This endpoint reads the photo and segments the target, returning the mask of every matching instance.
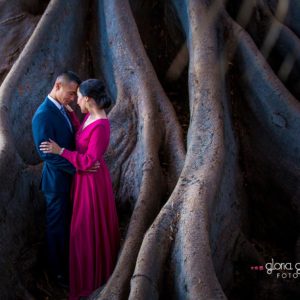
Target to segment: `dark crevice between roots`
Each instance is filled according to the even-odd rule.
[[[279,39],[277,38],[266,58],[267,61],[276,75],[290,92],[298,99],[300,98],[300,87],[299,64],[296,59],[296,49],[287,49],[288,46],[283,43],[279,44]],[[253,10],[249,9],[249,15],[243,19],[239,14],[244,3],[250,3],[252,0],[237,1],[239,0],[234,0],[227,3],[227,9],[232,18],[245,28],[259,49],[263,48],[266,37],[271,31],[271,26],[273,26],[271,22],[275,17],[271,13],[267,6],[265,7],[265,11],[253,3]],[[287,71],[283,71],[284,65]],[[282,52],[286,52],[285,56]]]
[[[243,232],[251,244],[261,256],[265,263],[271,262],[272,258],[277,262],[286,263],[288,262],[295,263],[295,255],[294,251],[299,227],[296,210],[289,202],[291,195],[287,195],[272,178],[272,172],[269,166],[264,165],[262,160],[252,146],[255,141],[251,140],[251,129],[256,127],[256,120],[252,115],[250,110],[246,103],[244,93],[248,93],[235,84],[240,76],[240,70],[233,65],[229,70],[230,84],[230,91],[232,102],[234,131],[239,143],[239,162],[243,178],[243,187],[247,198],[246,211],[246,217],[242,226]],[[234,286],[227,294],[228,298],[233,300],[244,299],[272,299],[276,300],[289,299],[296,299],[300,297],[300,292],[298,284],[298,279],[286,279],[276,278],[275,274],[269,275],[265,271],[259,271],[251,270],[251,266],[257,266],[263,264],[257,260],[250,260],[241,255],[234,258]]]
[[[34,0],[36,1],[28,0],[21,0],[20,3],[21,6],[23,10],[33,15],[36,15],[43,14],[43,13],[47,7],[48,3],[49,5],[50,0]]]
[[[164,90],[175,110],[179,122],[183,130],[184,138],[184,144],[186,145],[187,134],[189,123],[188,69],[187,64],[180,77],[173,81],[167,80],[166,75],[167,71],[176,56],[185,42],[185,38],[179,21],[171,4],[167,1],[146,1],[142,2],[131,0],[131,5],[134,16],[144,47],[151,62],[155,70],[157,76]]]

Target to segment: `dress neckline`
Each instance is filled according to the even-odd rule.
[[[108,120],[108,118],[100,118],[90,123],[84,127],[83,127],[85,122],[85,121],[84,121],[81,127],[81,131],[83,131],[88,127],[98,121],[103,120]],[[84,119],[86,120],[88,118]]]

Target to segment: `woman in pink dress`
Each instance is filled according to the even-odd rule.
[[[116,261],[119,244],[119,228],[110,175],[103,156],[109,144],[110,130],[110,125],[104,109],[110,106],[111,102],[105,91],[102,81],[95,79],[90,79],[81,83],[77,92],[78,98],[77,103],[80,107],[82,113],[87,113],[81,125],[72,109],[68,105],[69,115],[76,130],[76,151],[72,151],[62,148],[52,140],[41,143],[40,148],[43,152],[57,154],[62,156],[74,165],[77,170],[73,183],[72,193],[73,205],[70,236],[70,292],[69,299],[74,300],[88,296],[96,289],[106,282],[112,273]],[[98,163],[99,167],[95,172],[85,172]]]

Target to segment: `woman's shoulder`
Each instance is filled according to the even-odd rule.
[[[94,120],[94,123],[96,126],[98,125],[99,126],[103,125],[101,126],[105,125],[106,126],[110,124],[109,119],[107,118],[101,118],[99,120],[98,118],[95,122]]]
[[[103,119],[105,118],[101,119],[99,119],[95,121],[91,124],[92,126],[90,127],[91,131],[101,131],[105,130],[105,131],[109,130],[110,126],[109,120],[107,118]]]

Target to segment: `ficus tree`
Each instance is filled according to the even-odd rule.
[[[295,279],[284,280],[263,271],[253,271],[250,266],[263,266],[273,258],[281,262],[296,262],[299,258],[300,138],[300,80],[300,5],[297,0],[167,0],[163,1],[147,0],[72,0],[58,1],[17,0],[9,1],[0,0],[0,179],[0,268],[0,299],[34,299],[44,231],[43,199],[38,187],[42,164],[34,148],[31,127],[33,113],[49,91],[57,74],[67,68],[78,72],[82,78],[102,77],[115,103],[108,113],[111,124],[111,139],[106,158],[112,176],[122,233],[122,245],[114,272],[107,283],[94,292],[90,299],[278,299],[284,296],[296,299],[300,294]]]

